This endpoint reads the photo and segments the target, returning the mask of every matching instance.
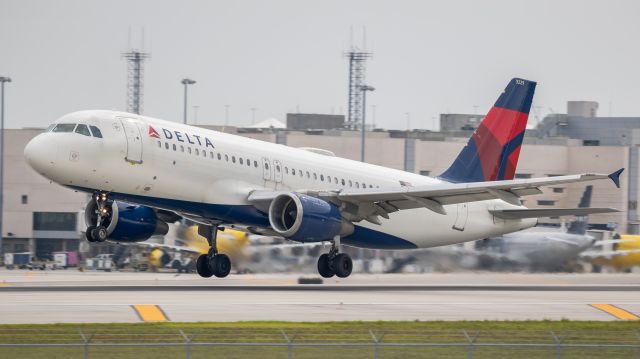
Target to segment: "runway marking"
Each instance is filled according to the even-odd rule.
[[[619,319],[626,320],[640,320],[640,317],[634,314],[616,306],[609,304],[590,304],[590,306],[605,312]]]
[[[150,304],[139,304],[137,305],[133,305],[131,306],[141,320],[146,322],[153,321],[170,321],[165,314],[159,306]]]

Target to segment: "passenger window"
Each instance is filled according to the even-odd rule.
[[[258,165],[257,160],[256,162],[254,159],[254,167],[256,167],[257,169]]]
[[[350,179],[348,182],[349,187],[352,187],[352,182]]]
[[[232,156],[232,162],[235,163],[236,163],[236,157],[234,156]]]
[[[276,165],[276,171],[279,172],[281,171],[280,165]]]
[[[94,137],[99,138],[103,138],[103,137],[99,128],[95,126],[90,126],[91,131]]]
[[[246,160],[247,166],[251,167],[249,166],[251,166],[251,161],[248,157]]]
[[[173,144],[172,147],[173,147],[173,151],[176,151],[177,149],[177,148],[176,144]]]
[[[191,147],[187,147],[188,153],[191,154],[192,152],[192,151]]]
[[[245,164],[243,162],[243,158],[240,157],[239,160],[239,164],[241,165]]]
[[[296,175],[296,170],[292,168],[292,175],[296,176],[294,175]]]
[[[356,188],[359,188],[359,182],[355,182],[355,184]]]
[[[211,150],[210,155],[210,156],[213,160],[214,158],[214,154]]]
[[[317,174],[315,173],[313,173],[313,176],[314,180],[317,180]]]
[[[341,182],[342,186],[345,186],[345,180],[343,179],[341,179]]]
[[[327,176],[327,179],[330,184],[331,182],[331,176]]]
[[[288,167],[285,166],[285,174],[289,174],[289,170]]]
[[[221,155],[219,152],[217,155],[217,159],[220,160],[221,160]]]
[[[168,149],[169,149],[169,143],[167,142],[165,142],[165,148]]]
[[[225,156],[225,161],[228,162],[229,160],[229,158],[227,154],[225,154],[224,158]]]
[[[306,171],[306,175],[308,179],[309,178],[311,177],[309,171]]]
[[[195,155],[199,155],[199,149],[196,148],[195,151]]]
[[[182,145],[180,145],[181,152],[184,152],[184,146]]]
[[[202,150],[201,154],[202,152],[202,156],[206,158],[206,151],[204,150]]]
[[[81,124],[80,124],[76,127],[75,132],[86,136],[91,136],[91,134],[87,125]]]
[[[321,181],[324,181],[324,175],[321,174],[320,177]]]
[[[58,124],[53,128],[52,132],[56,132],[67,133],[73,132],[74,128],[75,128],[76,124]]]
[[[299,172],[299,176],[302,177],[303,177],[303,172],[301,169]]]
[[[264,166],[266,170],[269,170],[269,165],[266,161],[264,165]]]
[[[362,184],[363,188],[366,188],[367,187],[365,183]]]
[[[337,184],[338,184],[338,178],[336,177],[334,177],[334,183]]]
[[[157,141],[158,147],[161,148],[162,146],[162,145],[161,141]]]

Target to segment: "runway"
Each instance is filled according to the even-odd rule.
[[[195,276],[164,273],[108,273],[65,271],[47,272],[1,271],[0,276],[0,323],[54,323],[169,321],[178,322],[272,320],[298,321],[387,320],[540,320],[544,319],[597,320],[637,319],[640,314],[640,287],[637,274],[610,275],[478,274],[357,275],[347,279],[332,279],[318,285],[296,285],[299,275],[235,275],[225,279],[202,279]]]

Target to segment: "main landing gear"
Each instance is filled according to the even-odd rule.
[[[212,226],[198,225],[198,233],[206,238],[209,244],[210,248],[208,253],[200,255],[197,260],[196,265],[197,272],[201,277],[208,278],[215,275],[217,277],[221,278],[225,277],[230,273],[231,267],[231,262],[228,256],[222,253],[218,253],[216,241],[218,226]]]
[[[108,197],[105,192],[94,194],[94,198],[96,202],[96,220],[95,225],[89,225],[86,230],[85,234],[86,238],[89,242],[104,242],[107,238],[108,235],[106,227],[103,224],[106,218],[107,218],[111,215],[107,206]]]
[[[321,276],[325,278],[330,278],[335,275],[341,278],[346,278],[351,274],[353,267],[352,259],[347,253],[339,253],[340,240],[337,236],[332,242],[332,246],[329,252],[321,255],[318,260],[318,271]]]

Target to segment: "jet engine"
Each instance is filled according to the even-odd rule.
[[[279,195],[271,202],[268,213],[271,226],[276,232],[286,238],[301,242],[316,242],[330,240],[339,235],[347,235],[353,233],[353,225],[349,222],[343,219],[342,215],[338,207],[334,204],[318,198],[293,192]]]
[[[168,231],[168,224],[157,218],[156,212],[152,208],[118,201],[112,201],[107,203],[104,208],[106,214],[103,220],[102,225],[107,229],[107,239],[120,242],[135,242],[144,241],[155,235],[165,235]],[[85,220],[88,225],[95,225],[98,214],[98,207],[94,198],[87,205],[85,211]]]

